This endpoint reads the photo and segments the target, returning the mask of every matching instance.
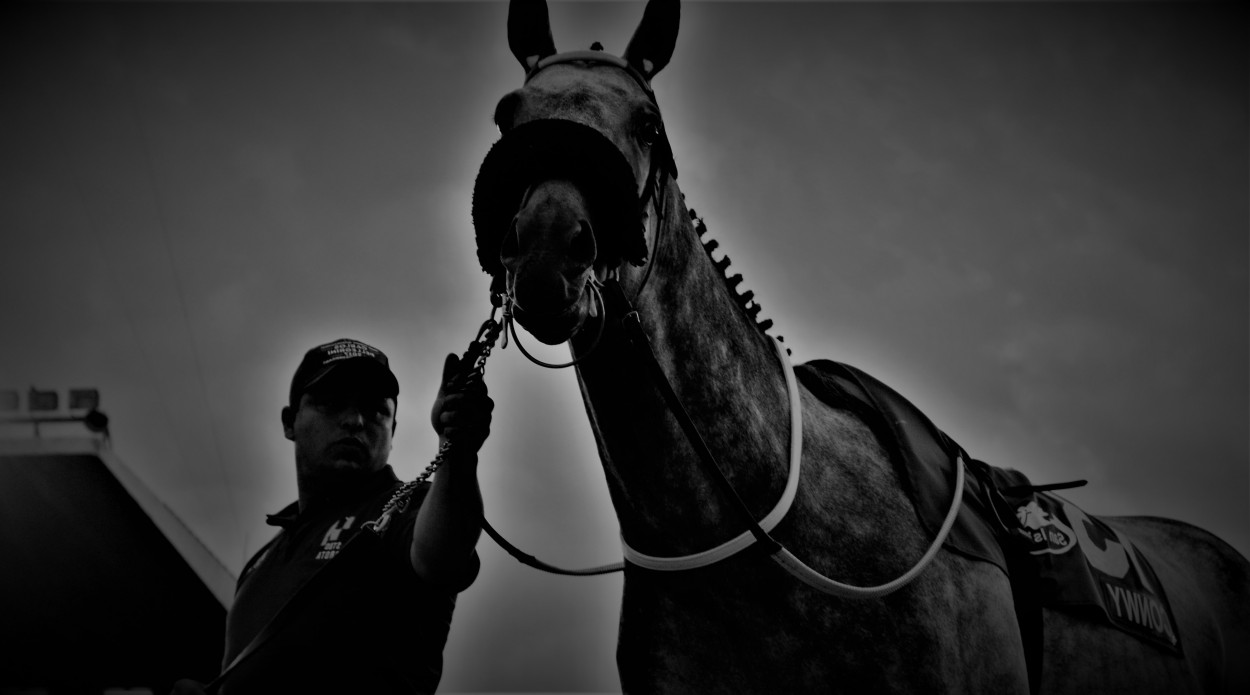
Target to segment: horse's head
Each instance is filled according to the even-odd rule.
[[[672,156],[649,80],[667,64],[675,45],[679,11],[677,1],[651,0],[622,58],[597,50],[556,53],[544,2],[512,0],[508,21],[509,45],[527,74],[523,86],[501,98],[494,116],[502,135],[484,160],[474,189],[473,212],[480,264],[509,295],[515,319],[546,344],[567,341],[597,309],[591,285],[617,269],[627,272],[644,264],[648,256],[647,211],[665,175],[675,175]]]

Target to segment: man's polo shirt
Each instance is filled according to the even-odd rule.
[[[426,484],[417,487],[405,512],[393,518],[380,543],[344,557],[332,574],[313,583],[299,599],[302,607],[272,638],[229,677],[221,693],[264,692],[433,692],[441,676],[443,653],[457,594],[476,578],[477,563],[456,587],[439,587],[421,580],[411,567],[410,550],[416,513],[430,486]],[[246,564],[237,586],[234,603],[227,617],[227,633],[224,663],[228,664],[308,580],[331,562],[368,521],[376,520],[400,483],[388,465],[338,499],[300,512],[296,502],[268,517],[268,522],[282,530]]]

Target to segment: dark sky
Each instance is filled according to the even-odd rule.
[[[1108,3],[697,3],[686,3],[675,57],[655,82],[689,205],[699,211],[800,361],[830,357],[862,367],[909,396],[973,455],[1045,482],[1085,478],[1091,485],[1066,495],[1093,513],[1166,515],[1202,525],[1250,554],[1250,140],[1245,10],[1223,5]],[[520,85],[521,70],[506,48],[504,3],[269,3],[7,6],[0,36],[0,263],[0,388],[99,386],[119,456],[234,570],[270,535],[262,517],[294,498],[292,457],[277,420],[291,373],[308,346],[349,335],[390,353],[402,384],[394,464],[401,477],[414,478],[435,452],[426,417],[445,352],[461,352],[488,311],[487,282],[474,260],[468,204],[477,167],[496,136],[490,117],[497,98]],[[552,562],[585,566],[619,559],[616,528],[573,375],[537,369],[511,349],[493,355],[486,374],[498,406],[480,472],[488,517],[516,543]],[[613,652],[621,579],[559,579],[521,567],[484,539],[482,578],[462,596],[448,649],[445,691],[615,690]],[[598,41],[619,55],[641,14],[641,3],[558,3],[551,10],[556,46],[567,51]]]

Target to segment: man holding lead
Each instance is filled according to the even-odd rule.
[[[293,442],[298,500],[267,519],[279,532],[244,565],[227,619],[224,674],[208,687],[222,693],[397,693],[434,692],[442,674],[442,656],[457,595],[475,580],[480,564],[474,548],[480,533],[482,501],[476,475],[477,453],[488,435],[493,403],[479,374],[463,379],[458,357],[447,355],[442,383],[432,409],[432,423],[440,439],[441,464],[433,481],[416,484],[407,500],[383,520],[383,511],[403,487],[388,462],[397,423],[398,384],[385,353],[360,341],[341,339],[309,349],[295,373],[281,419],[285,437]],[[173,688],[176,695],[205,692],[200,684],[182,680]],[[366,528],[371,522],[383,529],[380,535]]]

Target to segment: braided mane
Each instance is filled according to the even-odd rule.
[[[688,209],[689,216],[702,242],[702,247],[715,267],[721,272],[723,281],[730,294],[742,310],[761,332],[767,335],[769,330],[774,324],[772,319],[758,319],[763,307],[755,299],[754,292],[750,290],[742,291],[738,289],[744,278],[739,272],[731,276],[728,271],[731,261],[727,254],[722,254],[721,260],[716,260],[712,252],[719,247],[719,242],[711,237],[703,238],[709,233],[706,224],[694,209]],[[779,335],[775,338],[784,344],[784,337]],[[787,354],[791,352],[787,346]]]

